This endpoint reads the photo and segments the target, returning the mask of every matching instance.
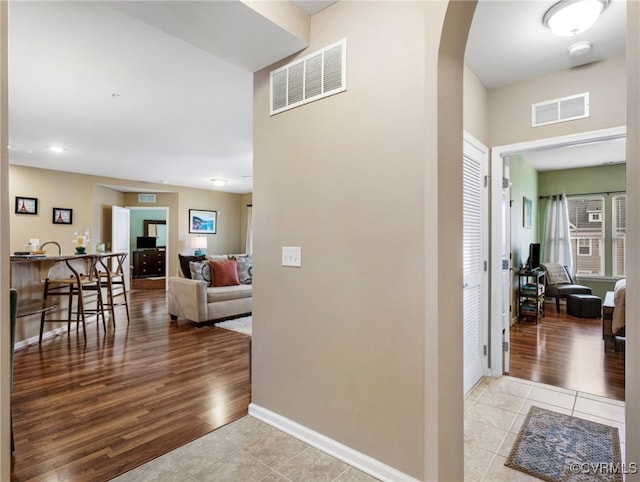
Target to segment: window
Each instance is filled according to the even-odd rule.
[[[577,238],[577,256],[592,256],[592,246],[591,239],[587,238]]]
[[[613,266],[612,273],[614,277],[625,277],[625,249],[626,227],[626,195],[619,195],[612,198],[612,262]]]
[[[574,269],[577,275],[587,275],[600,276],[604,275],[605,219],[604,211],[605,199],[601,196],[591,196],[587,197],[568,197],[568,204],[570,231],[572,245]]]

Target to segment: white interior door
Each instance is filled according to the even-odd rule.
[[[503,173],[502,206],[502,220],[503,228],[501,241],[502,277],[502,295],[501,314],[503,333],[502,341],[503,347],[503,373],[509,373],[510,347],[511,307],[512,295],[512,278],[513,272],[512,267],[510,226],[511,226],[510,173],[509,175],[509,157],[503,157]]]
[[[488,234],[487,213],[487,148],[465,132],[463,155],[463,322],[464,339],[463,343],[464,371],[463,386],[465,395],[487,371],[488,309],[488,278],[487,249]]]
[[[116,206],[112,206],[112,242],[111,250],[114,252],[126,252],[129,254],[126,258],[123,266],[125,275],[125,286],[128,291],[130,284],[130,250],[129,246],[130,240],[130,211],[129,209]]]

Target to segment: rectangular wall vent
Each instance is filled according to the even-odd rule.
[[[156,194],[138,194],[138,202],[141,203],[156,203]]]
[[[319,51],[313,53],[271,72],[270,79],[270,114],[272,115],[346,90],[346,38]]]
[[[532,105],[532,127],[535,127],[584,118],[589,117],[589,92],[579,94],[538,103]]]

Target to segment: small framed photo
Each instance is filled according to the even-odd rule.
[[[532,228],[532,211],[533,209],[532,200],[526,197],[523,197],[523,228]]]
[[[22,214],[37,215],[38,209],[38,202],[37,198],[25,197],[20,197],[16,196],[15,201],[15,214]]]
[[[53,224],[72,224],[72,209],[61,208],[57,208],[53,207]]]
[[[206,234],[216,234],[217,222],[217,212],[215,211],[189,209],[189,233]]]

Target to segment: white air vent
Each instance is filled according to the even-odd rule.
[[[300,105],[342,92],[346,90],[346,38],[321,50],[271,72],[271,82],[270,91],[271,95],[270,112],[273,115]]]
[[[532,127],[534,127],[590,117],[589,116],[589,92],[575,95],[534,104],[532,104]]]
[[[138,202],[141,203],[156,203],[156,194],[138,194]]]

